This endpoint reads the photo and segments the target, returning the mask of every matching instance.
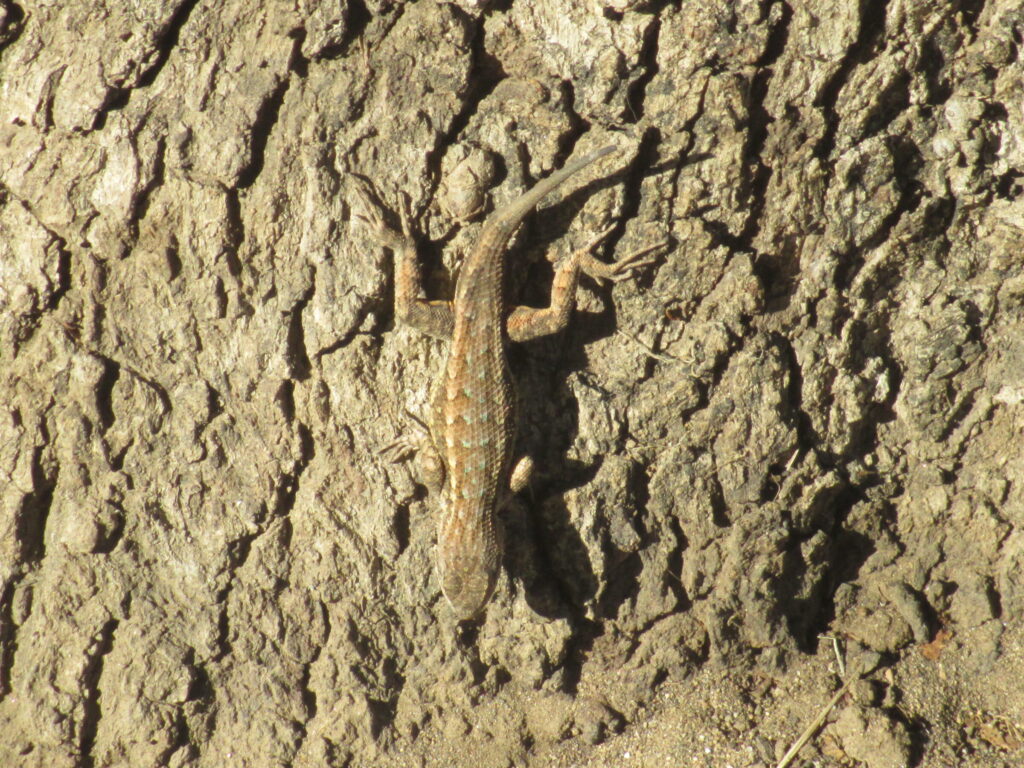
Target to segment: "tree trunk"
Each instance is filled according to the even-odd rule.
[[[599,2],[151,0],[147,2],[0,0],[0,765],[50,768],[107,766],[622,765],[624,753],[653,765],[774,763],[842,682],[829,635],[858,682],[800,758],[879,766],[1005,765],[1024,758],[1024,302],[1024,11],[1017,0],[981,2]],[[380,451],[400,437],[419,439],[447,348],[394,322],[393,260],[354,215],[353,183],[369,184],[392,210],[408,197],[430,299],[446,299],[485,216],[573,157],[609,142],[620,149],[529,218],[509,250],[511,303],[545,304],[554,263],[610,224],[617,225],[597,256],[607,262],[667,237],[670,247],[635,279],[608,286],[585,280],[569,331],[510,350],[520,400],[518,452],[533,455],[539,476],[504,509],[506,565],[482,622],[459,625],[441,596],[434,557],[437,496],[426,492],[415,461],[391,462]]]

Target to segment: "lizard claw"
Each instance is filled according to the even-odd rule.
[[[404,202],[401,215],[404,237],[397,232],[385,219],[382,206],[375,198],[366,182],[353,176],[350,187],[355,204],[351,206],[352,218],[361,222],[366,228],[370,237],[380,245],[392,249],[398,249],[404,246],[411,238],[408,226],[406,209],[408,201]]]
[[[356,177],[352,177],[350,183],[351,196],[355,204],[350,204],[352,216],[359,220],[372,229],[377,229],[384,224],[379,208],[370,191],[367,183]]]
[[[418,417],[406,408],[405,412],[414,422],[413,434],[402,434],[389,444],[379,450],[378,454],[392,462],[397,463],[407,460],[420,451],[423,446],[429,439],[429,427]]]
[[[430,440],[428,431],[417,435],[402,435],[391,443],[379,450],[378,454],[392,463],[400,463],[414,458],[416,468],[421,479],[431,494],[439,494],[443,487],[445,476],[445,464]],[[427,429],[418,418],[410,414],[422,430]]]
[[[402,232],[406,239],[412,239],[412,230],[410,224],[412,218],[411,209],[411,204],[408,194],[402,193],[400,199],[400,205],[399,209],[400,221]]]
[[[582,270],[591,277],[597,279],[606,279],[617,283],[634,276],[637,271],[656,262],[657,258],[649,254],[668,245],[670,241],[666,238],[658,242],[644,247],[610,264],[599,261],[588,252],[583,254],[581,265]]]
[[[379,450],[377,454],[393,463],[399,463],[407,460],[413,457],[420,449],[420,441],[408,435],[404,435]]]

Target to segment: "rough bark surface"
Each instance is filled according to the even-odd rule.
[[[1004,766],[1024,759],[1024,11],[1017,0],[941,1],[473,2],[0,0],[0,765],[27,768],[125,766],[772,765],[841,683],[830,637],[836,637],[849,674],[863,673],[799,757],[835,765]],[[458,626],[438,591],[431,504],[411,463],[389,463],[379,452],[426,414],[445,345],[393,324],[391,257],[354,225],[348,191],[355,178],[370,180],[392,207],[409,195],[433,296],[446,294],[481,223],[473,209],[503,204],[572,155],[611,139],[624,147],[609,178],[593,173],[528,221],[509,256],[517,301],[543,304],[554,261],[613,221],[606,260],[668,235],[671,250],[637,282],[585,287],[570,331],[514,350],[523,449],[533,453],[542,474],[505,512],[508,552],[496,597],[479,626]]]

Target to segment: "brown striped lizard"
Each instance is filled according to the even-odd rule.
[[[651,261],[640,259],[662,245],[651,246],[611,264],[600,262],[590,253],[615,227],[608,227],[556,267],[549,308],[514,307],[510,310],[505,295],[506,248],[519,225],[540,201],[577,172],[615,151],[616,146],[607,146],[566,164],[502,209],[497,210],[484,222],[478,240],[461,268],[453,301],[429,301],[421,298],[421,273],[406,202],[401,209],[401,233],[386,223],[381,208],[360,185],[354,186],[359,207],[354,216],[363,222],[378,243],[394,252],[396,263],[394,308],[398,320],[434,337],[451,341],[444,375],[435,392],[428,438],[418,447],[428,486],[445,487],[437,527],[437,557],[443,593],[459,619],[472,619],[480,613],[494,592],[503,554],[503,534],[498,512],[510,496],[526,487],[533,461],[525,456],[513,465],[514,421],[514,394],[506,354],[507,344],[557,333],[566,327],[573,307],[580,273],[617,282]]]

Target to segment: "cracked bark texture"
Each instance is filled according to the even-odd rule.
[[[144,3],[0,1],[0,764],[14,766],[520,765],[553,761],[644,718],[658,690],[710,666],[785,679],[828,633],[905,676],[836,721],[823,755],[880,765],[945,765],[952,757],[1000,766],[1015,748],[962,728],[962,710],[1024,725],[1024,696],[1004,681],[1024,673],[1024,61],[1024,12],[1015,0],[811,2],[312,2],[153,0]],[[542,477],[506,511],[507,567],[482,625],[459,628],[438,593],[431,505],[409,464],[388,464],[378,452],[425,414],[445,346],[393,324],[391,259],[351,223],[349,176],[370,178],[391,206],[410,196],[432,295],[443,295],[481,224],[456,210],[461,199],[503,204],[572,155],[611,137],[625,148],[608,179],[591,173],[524,227],[511,253],[514,294],[542,305],[554,262],[610,220],[618,223],[604,259],[669,235],[671,251],[636,283],[584,287],[571,330],[511,353],[521,396],[521,444],[537,458]],[[941,638],[947,666],[941,680],[915,675],[915,647]],[[757,721],[794,735],[808,718],[750,703]],[[864,747],[865,734],[894,732],[886,751]],[[471,155],[492,165],[480,178],[458,164]]]

